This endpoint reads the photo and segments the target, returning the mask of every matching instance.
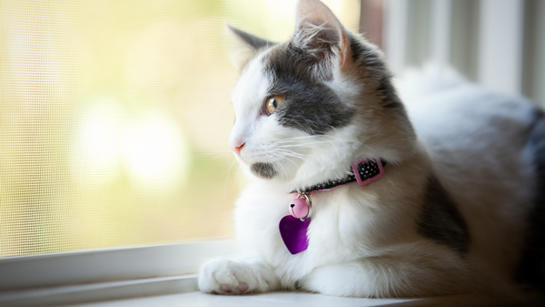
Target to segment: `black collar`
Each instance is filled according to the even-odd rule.
[[[378,179],[382,176],[384,171],[383,167],[386,165],[386,161],[379,159],[365,159],[353,164],[350,170],[350,174],[340,179],[331,180],[300,189],[293,190],[291,193],[303,193],[307,194],[319,190],[326,190],[334,188],[338,186],[356,181],[360,185],[364,186]]]

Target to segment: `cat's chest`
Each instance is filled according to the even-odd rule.
[[[280,221],[289,214],[290,195],[265,195],[258,197],[259,193],[251,197],[245,196],[239,202],[236,217],[238,235],[249,246],[275,266],[287,267],[304,264],[310,268],[321,263],[334,261],[340,257],[344,258],[354,253],[358,246],[366,241],[365,235],[367,226],[370,216],[363,211],[361,204],[362,200],[356,196],[343,193],[338,193],[327,195],[311,195],[313,205],[306,235],[308,242],[308,248],[296,254],[291,254],[282,238],[280,228]]]

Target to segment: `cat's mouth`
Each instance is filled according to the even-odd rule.
[[[257,162],[252,164],[251,164],[250,168],[253,174],[254,174],[259,177],[267,179],[270,179],[278,175],[278,173],[272,163]]]

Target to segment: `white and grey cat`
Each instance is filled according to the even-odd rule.
[[[237,294],[285,289],[298,289],[332,295],[367,297],[422,296],[470,292],[515,293],[520,284],[543,284],[542,269],[545,217],[545,118],[543,113],[524,99],[494,95],[459,78],[418,77],[401,88],[404,105],[395,90],[381,54],[371,43],[345,29],[329,9],[318,0],[300,0],[297,7],[295,33],[289,42],[276,44],[232,28],[245,49],[235,58],[242,72],[232,97],[236,118],[230,142],[239,159],[255,179],[236,202],[235,219],[238,239],[243,243],[250,257],[236,260],[218,259],[204,264],[199,276],[199,288],[205,292]],[[296,191],[353,178],[350,166],[363,159],[385,162],[382,177],[364,186],[352,181],[330,189],[311,189],[312,210],[306,235],[308,247],[292,255],[282,240],[279,226]]]

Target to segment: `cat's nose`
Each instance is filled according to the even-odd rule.
[[[234,147],[234,151],[238,154],[240,155],[240,152],[245,145],[245,143],[241,143],[240,145],[235,145]]]

